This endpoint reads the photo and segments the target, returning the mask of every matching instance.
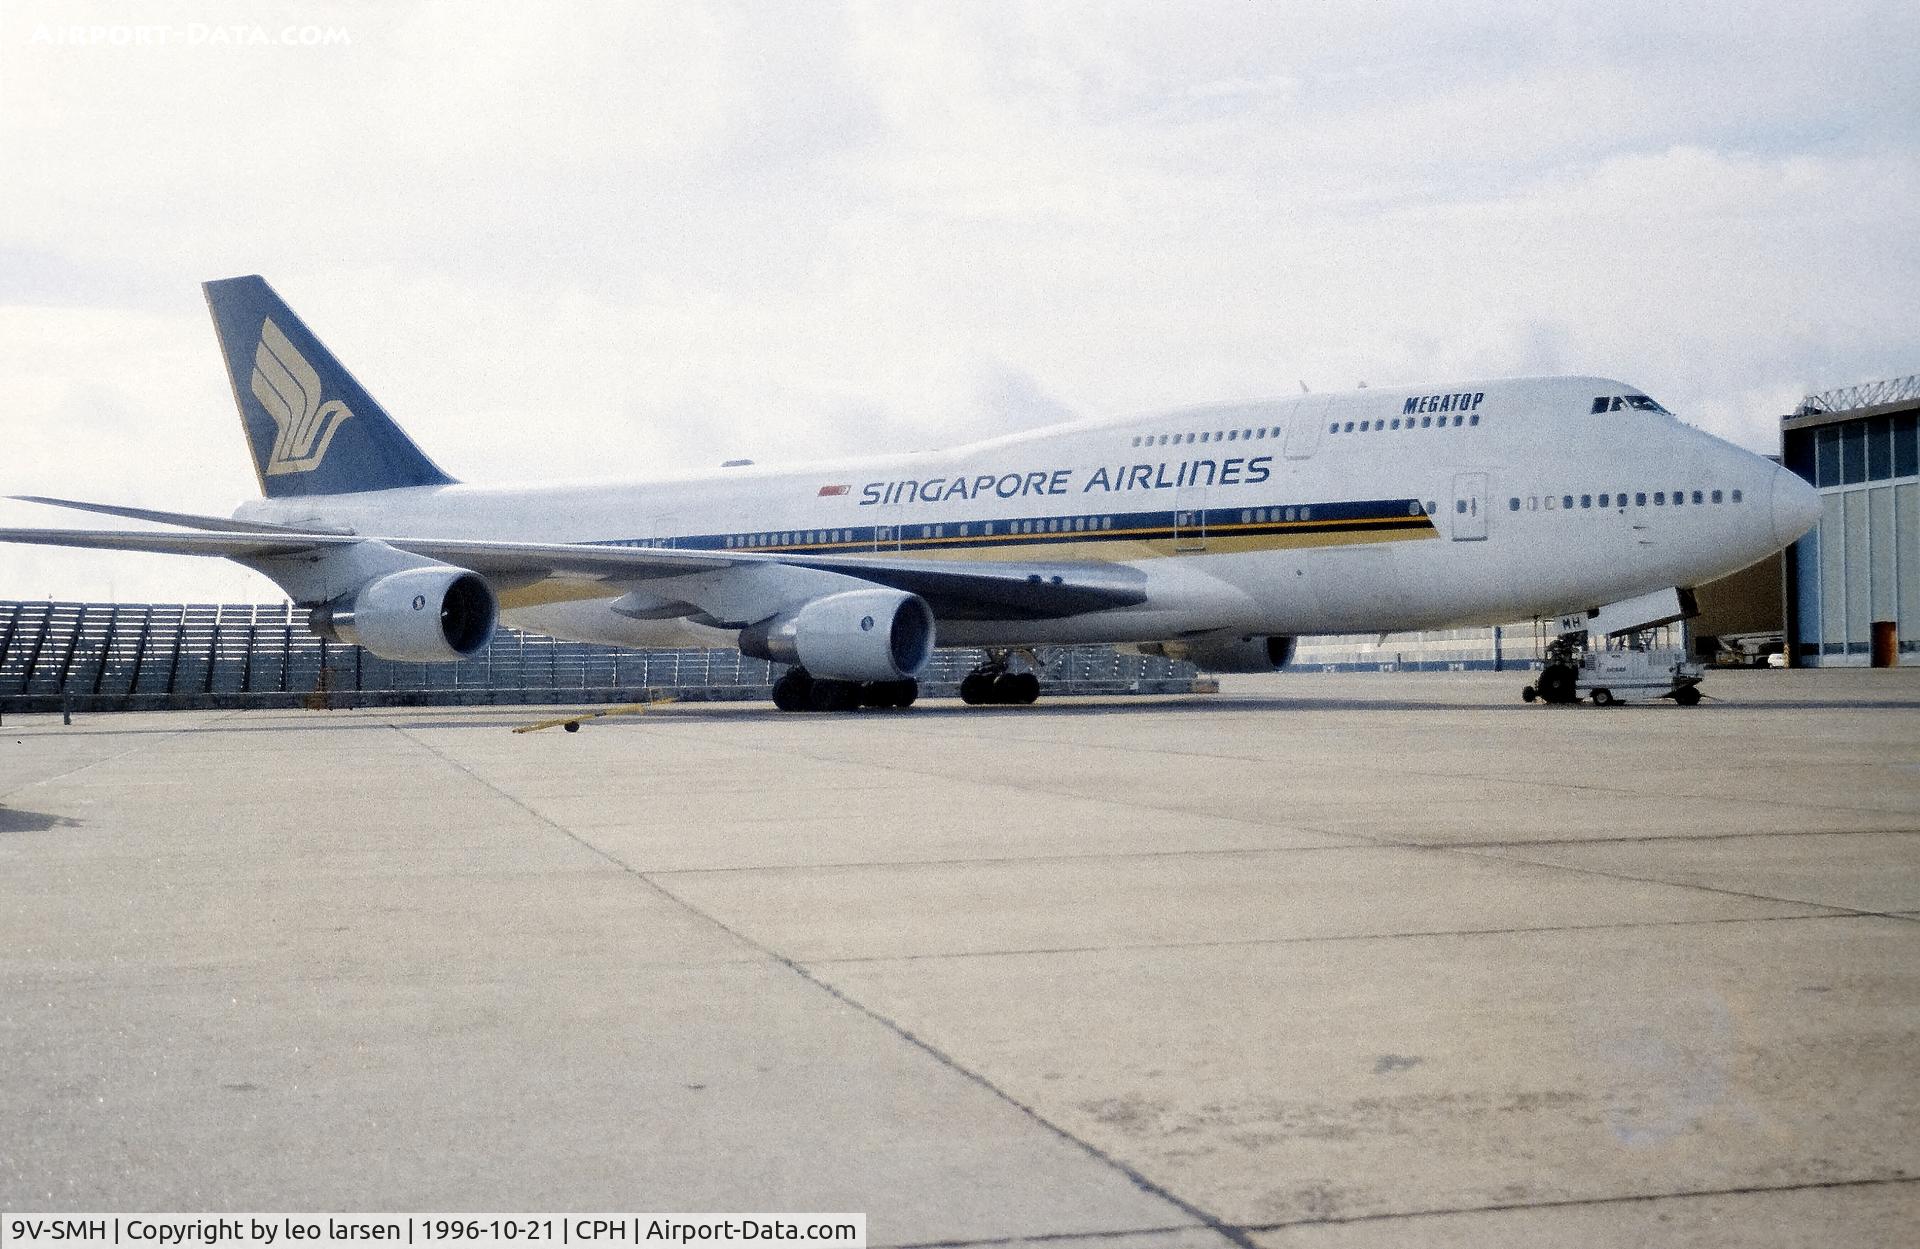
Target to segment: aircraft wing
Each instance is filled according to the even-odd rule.
[[[552,544],[436,538],[379,537],[265,529],[238,532],[205,529],[143,532],[99,530],[0,529],[0,541],[88,548],[231,558],[251,563],[318,553],[369,540],[524,587],[547,579],[609,582],[609,596],[621,585],[775,565],[834,573],[921,595],[940,619],[1052,619],[1146,602],[1144,574],[1124,565],[1084,563],[954,562],[874,554],[814,556],[573,543]]]
[[[191,529],[246,533],[281,533],[294,532],[347,533],[351,530],[320,525],[291,525],[167,511],[120,505],[33,495],[9,496],[15,500],[185,527]]]

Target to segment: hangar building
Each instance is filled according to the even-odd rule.
[[[1920,655],[1920,401],[1920,375],[1841,388],[1807,397],[1794,413],[1782,418],[1782,461],[1821,491],[1824,511],[1815,529],[1788,551],[1785,566],[1787,647],[1796,664],[1811,666],[1863,666],[1872,662],[1876,623],[1883,648],[1877,662],[1914,662]]]

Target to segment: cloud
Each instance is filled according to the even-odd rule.
[[[1496,5],[788,4],[501,6],[450,3],[261,5],[211,0],[168,11],[177,27],[314,26],[350,36],[331,45],[127,46],[38,36],[127,23],[122,4],[15,3],[0,14],[0,149],[9,171],[0,205],[0,487],[224,512],[253,489],[196,281],[262,271],[443,464],[472,480],[592,476],[913,447],[1050,420],[1346,386],[1565,370],[1627,377],[1714,432],[1766,449],[1778,417],[1804,390],[1912,371],[1920,82],[1884,50],[1920,33],[1912,6],[1868,3],[1716,10],[1636,3],[1559,12]],[[224,567],[149,559],[117,585],[206,586]],[[0,550],[0,586],[58,587],[66,565]]]

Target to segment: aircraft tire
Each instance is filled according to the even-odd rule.
[[[793,668],[784,674],[774,683],[772,694],[774,703],[779,710],[788,712],[810,710],[814,682],[809,674],[802,668]]]
[[[870,683],[863,686],[861,692],[861,706],[878,709],[904,709],[911,706],[918,695],[918,682],[910,678],[902,680]]]
[[[817,679],[812,682],[808,703],[809,710],[832,712],[856,710],[860,705],[862,692],[861,683],[829,679]]]
[[[962,679],[959,691],[962,701],[969,705],[983,705],[992,701],[993,685],[994,678],[984,673],[974,672]]]
[[[1678,705],[1689,707],[1698,705],[1702,699],[1702,695],[1697,687],[1689,685],[1675,691],[1673,698]]]
[[[1013,677],[1015,697],[1013,701],[1020,705],[1032,705],[1037,699],[1040,692],[1040,683],[1036,673],[1020,673]]]

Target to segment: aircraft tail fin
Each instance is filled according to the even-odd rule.
[[[270,497],[349,493],[452,483],[453,479],[432,462],[260,276],[254,275],[207,282],[203,285],[263,494]]]

